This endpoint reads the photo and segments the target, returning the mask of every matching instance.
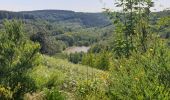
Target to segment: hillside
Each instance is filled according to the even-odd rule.
[[[27,20],[34,20],[38,19],[45,20],[51,22],[73,23],[77,23],[82,26],[91,27],[102,27],[107,26],[111,24],[111,22],[107,16],[105,14],[101,13],[88,13],[78,12],[63,10],[37,10],[35,11],[24,11],[18,12],[4,11],[0,11],[0,18],[1,20],[6,18],[9,19],[17,18]],[[170,11],[168,10],[164,10],[166,11],[155,12],[151,13],[153,14],[151,15],[153,20],[156,18],[165,17],[163,16],[168,16],[170,15]]]
[[[82,26],[89,27],[99,27],[106,26],[110,24],[111,24],[111,23],[107,17],[102,13],[86,13],[70,11],[60,10],[38,10],[36,11],[28,11],[16,12],[4,11],[0,11],[0,19],[4,19],[5,18],[9,19],[16,18],[33,20],[38,19],[45,20],[51,22],[57,22],[60,23],[58,22],[66,23],[64,22],[69,23],[77,23]]]
[[[31,77],[35,80],[36,85],[40,88],[44,88],[42,87],[45,86],[49,87],[54,86],[58,87],[58,88],[69,96],[69,99],[73,99],[74,100],[76,95],[76,89],[81,83],[79,82],[87,83],[85,82],[89,82],[89,84],[92,82],[97,80],[100,84],[101,87],[99,88],[104,88],[105,83],[107,80],[109,74],[105,71],[100,70],[86,66],[75,64],[73,64],[69,62],[66,60],[58,59],[51,57],[43,55],[42,58],[45,66],[39,66],[33,69],[34,70],[30,73],[29,73]],[[36,96],[34,95],[30,96],[28,97],[30,98]],[[39,100],[39,98],[35,99],[38,100]]]
[[[24,11],[17,12],[5,11],[0,11],[0,91],[0,100],[139,100],[170,100],[170,10],[168,10],[157,12],[151,12],[150,9],[154,3],[150,0],[135,1],[129,0],[118,0],[115,5],[123,10],[122,12],[113,12],[109,11],[104,13],[90,13],[61,10],[46,10]]]
[[[73,46],[89,46],[102,41],[114,40],[112,38],[114,34],[114,29],[113,25],[106,15],[102,13],[86,13],[70,11],[60,10],[38,10],[36,11],[28,11],[16,12],[4,11],[0,11],[0,17],[1,21],[6,18],[9,19],[14,19],[14,18],[23,20],[25,23],[25,28],[27,36],[27,37],[36,42],[40,43],[42,47],[41,52],[44,54],[48,54],[52,55],[55,53],[59,53],[64,50],[68,47]],[[156,20],[162,17],[170,15],[170,10],[164,11],[151,13],[151,21],[153,24],[152,28],[155,28]],[[169,28],[161,28],[163,29],[159,31],[160,36],[164,38],[169,38]]]

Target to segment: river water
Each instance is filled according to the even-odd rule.
[[[78,47],[80,46],[75,46],[67,48],[64,52],[69,53],[67,54],[74,53],[79,52],[77,53],[82,52],[87,53],[90,48],[91,47],[82,46]]]

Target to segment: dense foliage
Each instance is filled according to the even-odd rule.
[[[0,99],[5,100],[18,100],[22,99],[29,100],[79,100],[125,100],[123,99],[134,100],[138,99],[140,100],[147,99],[170,100],[170,62],[169,37],[170,18],[169,11],[164,11],[151,14],[150,9],[153,5],[152,0],[116,0],[115,5],[121,9],[121,12],[112,12],[108,10],[106,12],[113,22],[112,26],[109,21],[103,14],[97,13],[78,13],[70,11],[61,11],[49,10],[41,11],[19,12],[12,12],[0,11],[0,19],[7,18],[7,19],[18,18],[24,19],[24,28],[21,21],[11,20],[5,20],[1,26],[0,35]],[[89,46],[90,48],[87,53],[83,52],[68,53],[63,50],[71,46]]]
[[[118,0],[117,5],[118,6],[123,8],[124,16],[124,21],[120,21],[121,16],[119,16],[118,20],[115,20],[116,28],[118,28],[114,31],[118,34],[114,42],[113,51],[115,59],[113,59],[113,66],[111,70],[111,79],[109,83],[109,88],[110,87],[109,91],[111,99],[169,99],[169,73],[170,69],[169,63],[170,59],[169,50],[166,40],[160,39],[159,35],[155,34],[151,27],[150,22],[150,9],[153,5],[152,0],[133,1],[129,0],[122,1]],[[163,26],[167,23],[158,24],[159,28]],[[168,18],[166,21],[168,22]]]
[[[32,79],[29,77],[27,75],[28,70],[36,66],[39,66],[40,62],[39,55],[38,51],[40,46],[37,44],[32,43],[32,42],[24,39],[21,22],[13,21],[5,21],[4,23],[5,29],[4,31],[0,33],[0,42],[1,40],[0,47],[0,82],[1,86],[5,86],[0,89],[5,89],[5,91],[1,91],[2,97],[0,95],[0,98],[6,98],[6,99],[10,96],[5,96],[9,93],[11,93],[11,96],[9,97],[17,98],[19,99],[21,95],[22,95],[27,92],[34,91],[36,88]],[[7,94],[2,93],[4,92],[7,92]]]
[[[43,20],[47,20],[51,22],[53,22],[68,23],[73,24],[71,23],[76,23],[82,26],[89,27],[94,27],[98,26],[96,27],[106,26],[110,24],[111,24],[109,20],[104,14],[100,13],[84,13],[71,11],[59,10],[39,10],[37,11],[30,11],[14,12],[4,11],[0,11],[0,19],[6,19],[4,18],[11,19],[16,18],[32,20],[40,19]]]

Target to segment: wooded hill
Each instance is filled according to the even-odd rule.
[[[28,20],[33,20],[38,19],[45,20],[50,22],[54,22],[71,23],[76,23],[82,26],[91,27],[102,27],[107,26],[111,24],[111,22],[107,16],[103,13],[88,13],[78,12],[62,10],[37,10],[35,11],[26,11],[18,12],[4,11],[0,11],[0,18],[1,20],[5,18],[10,19],[16,18]],[[170,11],[168,10],[164,10],[166,11],[156,12],[152,13],[153,18],[158,18],[170,15]]]
[[[106,26],[112,23],[110,21],[104,14],[100,13],[86,13],[70,11],[60,10],[38,10],[36,11],[30,11],[16,12],[4,11],[0,11],[0,19],[4,19],[5,18],[9,19],[16,18],[33,20],[37,19],[46,20],[52,22],[56,21],[59,22],[73,23],[77,23],[82,26],[90,27],[94,27],[98,26],[98,27],[102,26]]]

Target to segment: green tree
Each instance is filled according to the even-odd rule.
[[[170,69],[170,55],[169,49],[163,39],[162,41],[158,36],[157,39],[155,36],[151,38],[154,40],[149,44],[150,46],[148,51],[147,49],[147,52],[141,54],[140,52],[137,53],[133,52],[129,58],[122,58],[118,60],[116,58],[113,63],[114,64],[111,71],[111,77],[109,88],[110,86],[110,91],[109,91],[111,99],[120,99],[137,100],[135,99],[143,100],[147,99],[168,100],[170,96],[170,80],[169,82],[170,73],[169,75]]]
[[[108,52],[104,51],[100,53],[94,58],[96,58],[95,65],[96,68],[103,70],[109,70],[110,64],[110,58],[111,58]]]
[[[14,20],[10,21],[5,20],[4,23],[5,30],[4,31],[0,33],[0,42],[1,40],[0,47],[0,84],[6,87],[10,87],[13,92],[13,98],[22,99],[20,98],[24,93],[32,91],[37,88],[34,87],[34,83],[31,79],[31,78],[27,76],[27,71],[34,67],[39,65],[40,63],[39,53],[38,53],[40,48],[39,44],[36,44],[26,39],[23,34],[22,22]]]
[[[160,38],[155,33],[151,31],[150,22],[150,8],[153,4],[152,0],[119,0],[118,6],[123,8],[123,14],[116,15],[121,19],[115,20],[116,26],[116,33],[118,34],[116,38],[117,38],[114,42],[115,47],[113,48],[116,59],[113,60],[113,66],[111,70],[111,77],[109,81],[109,88],[110,99],[114,99],[141,100],[148,100],[152,99],[163,100],[161,99],[167,100],[169,99],[170,89],[169,73],[170,71],[170,55],[169,49],[166,44],[166,40]],[[158,25],[158,29],[163,25]],[[123,17],[123,22],[122,20]]]
[[[41,52],[42,54],[53,55],[57,53],[61,53],[61,52],[65,47],[65,43],[61,41],[57,41],[54,37],[50,36],[49,35],[49,34],[43,32],[39,32],[31,36],[31,40],[35,42],[38,42],[41,46],[40,52]]]
[[[81,62],[82,60],[82,58],[84,54],[83,52],[77,53],[78,52],[74,53],[70,53],[68,57],[68,60],[73,63],[77,64]]]
[[[115,33],[117,34],[115,37],[114,42],[113,44],[115,48],[113,50],[117,56],[117,57],[126,56],[124,57],[128,57],[130,56],[132,51],[138,51],[137,49],[142,49],[139,51],[145,52],[146,52],[147,48],[147,38],[149,37],[150,33],[149,29],[149,25],[150,9],[153,5],[153,4],[152,0],[117,0],[117,2],[115,3],[117,7],[121,7],[122,8],[122,12],[115,13],[115,16],[116,20],[114,20],[114,23],[116,27]],[[111,15],[113,15],[112,13]],[[136,40],[137,39],[139,40]]]

